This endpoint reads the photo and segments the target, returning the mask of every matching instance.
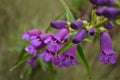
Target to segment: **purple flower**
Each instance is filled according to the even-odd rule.
[[[67,24],[65,20],[56,20],[58,21],[53,21],[50,23],[51,27],[55,28],[56,29],[60,29],[65,28],[66,24]]]
[[[112,41],[108,33],[104,31],[103,31],[100,36],[100,43],[101,53],[99,59],[100,61],[106,64],[110,62],[110,63],[114,64],[116,62],[115,51],[113,51],[112,42]]]
[[[45,40],[53,35],[47,33],[46,34],[42,34],[38,36],[34,36],[36,37],[32,38],[31,43],[33,46],[38,47],[44,44],[45,44],[44,41]]]
[[[83,40],[85,36],[87,31],[85,30],[87,29],[83,29],[81,30],[77,33],[77,34],[73,36],[72,42],[76,44],[77,44],[83,41]]]
[[[103,16],[103,12],[105,8],[99,8],[96,10],[96,14],[99,16]]]
[[[89,29],[89,35],[93,36],[94,35],[96,31],[95,27],[93,27]]]
[[[103,16],[104,16],[111,19],[116,18],[120,13],[120,12],[117,8],[111,7],[107,7],[109,8],[105,8],[103,12]]]
[[[29,62],[30,67],[34,68],[35,64],[34,63],[37,58],[37,56],[35,56],[27,60],[28,64]]]
[[[75,29],[76,30],[81,28],[83,24],[83,21],[81,20],[77,20],[71,23],[71,28]]]
[[[64,29],[61,29],[54,35],[45,40],[44,43],[48,44],[48,47],[49,51],[58,52],[56,51],[60,50],[61,46],[62,48],[63,42],[63,41],[65,37],[69,32],[70,31],[66,28],[62,28]]]
[[[37,36],[41,34],[41,31],[37,29],[33,29],[31,30],[30,30],[22,34],[22,39],[27,41],[28,40],[35,36]]]
[[[37,52],[37,48],[30,44],[31,45],[28,45],[25,49],[25,51],[34,56],[36,56]]]
[[[76,46],[74,46],[70,48],[65,51],[58,56],[57,58],[53,59],[53,63],[60,67],[64,66],[67,67],[72,64],[73,65],[77,64],[76,63]]]
[[[90,0],[91,3],[98,6],[106,6],[104,5],[109,6],[113,5],[116,0]]]
[[[106,0],[90,0],[91,3],[98,6],[102,6],[106,5],[108,1]]]
[[[50,51],[47,49],[45,50],[41,53],[40,53],[39,57],[41,58],[46,62],[52,61],[55,56],[55,52]]]
[[[110,29],[114,28],[115,25],[114,24],[111,20],[110,22],[106,23],[105,26],[106,29]]]

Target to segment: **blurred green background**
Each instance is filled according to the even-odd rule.
[[[43,71],[40,66],[39,69],[35,70],[35,71],[30,78],[24,78],[23,74],[22,76],[23,69],[24,71],[23,67],[17,69],[11,72],[11,71],[8,70],[13,67],[15,64],[19,54],[24,44],[24,42],[25,41],[21,40],[21,34],[29,29],[38,28],[42,30],[44,33],[44,31],[49,25],[49,23],[59,15],[64,12],[64,10],[62,6],[59,1],[60,0],[0,0],[0,80],[50,80],[50,77],[48,73],[48,70],[44,71]],[[112,37],[114,50],[116,51],[117,55],[117,63],[114,65],[109,64],[105,65],[104,64],[99,62],[98,59],[100,51],[99,46],[99,40],[97,40],[94,44],[92,43],[85,43],[82,45],[83,47],[84,52],[87,58],[94,77],[97,80],[120,80],[120,70],[119,72],[120,66],[120,54],[119,56],[120,50],[120,26],[118,25],[119,26],[115,25],[117,26],[112,30],[111,29],[110,33]],[[76,66],[71,66],[68,68],[57,68],[55,65],[55,74],[56,80],[88,80],[88,77],[85,70],[84,65],[83,67],[78,59],[78,62]],[[81,18],[89,19],[89,15],[92,7],[88,0],[65,0],[68,5],[76,18],[83,17]]]

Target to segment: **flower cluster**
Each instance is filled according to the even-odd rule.
[[[116,1],[117,0],[90,0],[92,4],[93,3],[95,5],[99,7],[96,11],[96,14],[99,16],[103,16],[111,20],[109,22],[105,24],[105,28],[110,29],[111,29],[115,26],[114,25],[112,21],[112,19],[116,18],[120,13],[120,10],[118,8],[114,7],[114,5]]]
[[[42,33],[39,29],[35,29],[29,30],[26,32],[22,34],[22,39],[26,41],[29,41],[30,43],[25,49],[26,52],[28,52],[28,54],[32,55],[32,58],[28,59],[28,63],[29,63],[31,67],[34,67],[34,63],[37,58],[41,58],[42,59],[46,62],[51,62],[59,67],[67,67],[70,65],[75,65],[76,63],[76,44],[78,44],[82,42],[86,36],[87,35],[91,36],[95,36],[96,32],[98,32],[98,28],[99,29],[100,37],[100,43],[101,53],[99,59],[102,62],[106,64],[110,62],[110,63],[114,64],[116,62],[115,51],[113,50],[112,43],[111,39],[108,33],[107,29],[112,29],[114,26],[113,22],[111,20],[117,17],[120,12],[117,8],[113,7],[112,7],[115,2],[115,0],[90,0],[91,2],[92,3],[97,6],[99,6],[101,7],[96,10],[96,14],[99,16],[104,16],[104,17],[109,19],[110,21],[104,24],[105,28],[100,29],[99,27],[94,26],[94,24],[90,24],[85,20],[78,19],[72,22],[69,22],[64,20],[60,20],[52,21],[50,24],[51,27],[57,29],[58,31],[54,34],[46,33]],[[67,43],[69,39],[74,45],[71,47],[60,53],[58,52],[60,51],[62,47],[64,47],[66,43]],[[106,6],[108,7],[105,7]]]
[[[29,59],[28,58],[28,62],[32,68],[33,66],[34,68],[34,63],[37,58],[41,58],[46,62],[52,62],[60,67],[64,66],[66,67],[70,65],[70,64],[75,65],[76,63],[75,54],[76,56],[76,46],[73,46],[64,52],[58,55],[57,56],[57,52],[61,49],[63,45],[65,45],[69,37],[69,29],[65,27],[64,22],[65,21],[61,22],[63,21],[56,21],[58,22],[54,21],[56,22],[54,23],[55,22],[51,23],[51,25],[56,26],[60,28],[60,27],[64,27],[60,29],[59,28],[58,32],[57,32],[54,34],[50,34],[48,33],[42,34],[40,30],[36,29],[30,30],[22,34],[22,39],[26,41],[30,41],[30,43],[25,49],[26,52],[29,52],[27,53],[33,56],[33,57]],[[43,51],[39,53],[39,49],[40,51],[41,49],[45,49]]]
[[[90,0],[91,3],[99,7],[98,8],[96,11],[96,14],[99,16],[103,16],[109,19],[109,22],[105,23],[104,26],[106,29],[111,29],[115,26],[113,22],[112,23],[112,19],[114,19],[120,14],[120,10],[118,8],[114,7],[114,5],[116,1],[117,0]],[[115,53],[115,52],[112,47],[112,42],[110,37],[107,31],[105,30],[103,30],[100,35],[100,41],[101,53],[99,59],[100,61],[106,64],[110,62],[110,63],[114,64],[116,62]]]

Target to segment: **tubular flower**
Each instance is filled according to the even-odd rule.
[[[46,62],[52,61],[53,60],[55,56],[55,52],[50,51],[47,49],[45,50],[41,53],[40,53],[39,57],[41,58]]]
[[[31,40],[31,44],[36,47],[38,47],[44,44],[45,44],[44,41],[45,40],[53,35],[46,33],[46,34],[42,34],[38,36],[36,36]]]
[[[66,28],[62,28],[64,29],[61,29],[54,35],[45,40],[44,43],[48,44],[48,50],[54,52],[58,52],[56,51],[60,50],[61,46],[62,48],[63,42],[63,41],[65,37],[69,32],[70,31]]]
[[[113,50],[112,43],[111,39],[108,33],[104,31],[101,33],[100,39],[100,43],[101,53],[99,59],[100,61],[106,64],[110,62],[110,63],[114,64],[116,61],[115,55],[115,51]]]
[[[76,44],[77,44],[83,41],[83,40],[85,36],[87,31],[85,30],[87,29],[83,29],[81,30],[77,33],[77,34],[73,36],[72,42]]]
[[[25,49],[26,53],[27,51],[29,55],[30,54],[34,56],[36,56],[37,52],[37,48],[30,44],[31,45],[28,45]]]
[[[22,39],[27,41],[28,40],[29,40],[33,37],[37,36],[41,34],[41,31],[37,29],[34,29],[30,30],[22,34]]]
[[[75,29],[76,30],[81,28],[83,24],[83,21],[81,20],[77,20],[71,23],[71,28]]]
[[[67,67],[72,64],[73,65],[77,64],[76,63],[76,46],[74,46],[68,49],[62,53],[56,58],[53,60],[53,63],[60,67],[64,66]]]
[[[65,20],[56,20],[58,21],[53,21],[50,23],[51,27],[55,28],[56,29],[60,29],[65,28],[65,27],[67,23]]]

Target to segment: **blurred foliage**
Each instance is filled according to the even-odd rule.
[[[56,18],[56,16],[60,15],[64,10],[62,6],[58,0],[0,0],[0,80],[22,80],[20,79],[27,80],[49,80],[48,70],[43,71],[41,66],[36,64],[36,68],[32,70],[32,74],[24,76],[23,71],[26,71],[23,66],[28,66],[28,64],[24,64],[20,66],[22,67],[17,69],[11,72],[8,70],[14,66],[15,65],[18,55],[22,49],[25,43],[21,40],[21,36],[22,32],[26,31],[26,30],[34,28],[38,28],[42,30],[44,33],[44,31],[52,20]],[[116,52],[117,56],[117,63],[114,65],[110,65],[112,64],[105,65],[99,62],[98,60],[99,52],[100,52],[99,45],[99,40],[94,43],[82,43],[83,49],[87,59],[88,59],[93,75],[96,80],[119,80],[120,78],[120,74],[119,70],[120,64],[120,54],[119,56],[120,50],[120,44],[119,46],[120,38],[120,25],[119,25],[114,28],[114,29],[110,31],[112,38],[113,42],[113,46]],[[86,73],[84,67],[84,65],[83,67],[79,61],[76,66],[71,66],[68,68],[59,68],[55,66],[54,65],[55,70],[54,71],[56,79],[57,80],[87,80]],[[76,18],[83,16],[82,18],[89,19],[89,15],[88,15],[90,12],[92,7],[88,0],[65,0],[69,6],[75,17]],[[117,23],[120,24],[119,20]]]

